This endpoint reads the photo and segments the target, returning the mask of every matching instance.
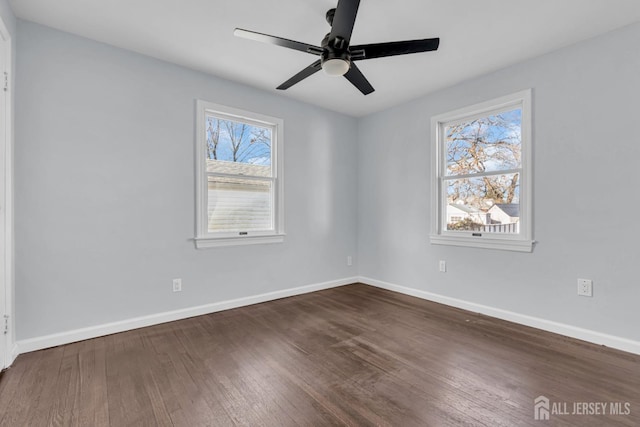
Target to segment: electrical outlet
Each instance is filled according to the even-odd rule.
[[[577,279],[577,294],[580,296],[592,297],[593,295],[593,284],[592,280],[588,279]]]
[[[439,263],[439,271],[444,273],[444,272],[448,271],[446,269],[446,261],[442,260],[440,260]]]
[[[353,263],[352,256],[347,256],[347,266],[352,266]]]
[[[182,290],[182,285],[181,278],[175,278],[177,279],[173,279],[173,292],[181,292]]]

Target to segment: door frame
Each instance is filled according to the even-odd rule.
[[[4,354],[0,354],[0,370],[10,366],[17,356],[18,349],[15,343],[14,298],[14,246],[13,223],[13,149],[14,145],[13,130],[13,61],[12,38],[2,18],[0,16],[0,42],[3,46],[0,50],[0,54],[4,56],[3,61],[4,69],[0,71],[0,90],[4,91],[4,131],[0,138],[0,157],[3,161],[0,167],[0,185],[2,185],[0,201],[0,234],[2,238],[0,242],[0,254],[2,254],[0,261],[0,291],[4,296],[4,307],[0,307],[1,318],[0,329],[0,338],[3,342]]]

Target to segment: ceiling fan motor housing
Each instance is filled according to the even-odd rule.
[[[327,61],[334,59],[342,60],[350,64],[351,60],[351,56],[349,51],[348,46],[344,39],[337,37],[332,40],[329,40],[330,34],[327,34],[324,38],[321,43],[323,50],[321,57],[321,61],[323,64]]]

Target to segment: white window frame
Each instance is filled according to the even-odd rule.
[[[431,217],[432,221],[430,240],[432,244],[529,252],[533,251],[532,202],[532,117],[531,88],[519,92],[435,116],[431,118],[432,146],[432,195],[431,200],[432,208]],[[522,108],[521,143],[521,159],[520,184],[520,233],[516,235],[497,233],[479,233],[471,231],[448,231],[443,225],[443,221],[446,216],[447,201],[443,178],[446,167],[445,127],[452,122],[467,121],[515,108]]]
[[[279,243],[284,242],[284,192],[283,169],[283,145],[284,123],[282,119],[201,100],[196,100],[196,107],[197,116],[196,123],[196,229],[195,245],[197,249],[215,247],[254,244]],[[273,204],[273,214],[274,230],[266,231],[232,232],[217,232],[213,233],[208,231],[208,175],[206,165],[206,116],[211,114],[221,118],[256,126],[267,127],[272,129],[271,159],[272,167]]]

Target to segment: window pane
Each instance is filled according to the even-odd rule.
[[[452,176],[521,168],[521,131],[522,109],[515,109],[509,111],[445,127],[445,139],[447,175]]]
[[[273,202],[272,185],[271,181],[258,181],[254,180],[209,176],[208,181],[208,232],[235,231],[258,231],[273,230],[272,206]]]
[[[205,126],[207,150],[207,171],[212,172],[238,174],[257,176],[272,176],[271,168],[272,160],[272,129],[219,118],[212,115],[207,115]]]
[[[459,230],[471,230],[486,233],[505,233],[518,234],[520,229],[519,173],[502,175],[488,176],[478,178],[456,179],[447,180],[447,202],[444,229],[452,231]]]

